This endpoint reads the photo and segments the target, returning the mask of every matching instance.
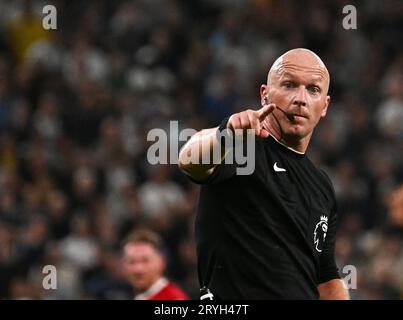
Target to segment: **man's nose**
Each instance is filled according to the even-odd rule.
[[[297,94],[294,99],[293,104],[299,106],[306,106],[306,94],[305,87],[301,86],[298,89]]]

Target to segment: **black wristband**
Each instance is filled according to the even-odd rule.
[[[221,123],[218,128],[216,132],[216,137],[221,146],[225,145],[225,139],[229,137],[230,138],[232,138],[232,136],[230,132],[230,130],[228,130],[227,125],[230,117],[226,117]]]
[[[226,117],[222,122],[221,120],[221,123],[219,127],[218,126],[218,131],[220,131],[220,132],[226,129],[227,129],[227,125],[230,117]]]

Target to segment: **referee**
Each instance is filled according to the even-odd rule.
[[[340,278],[334,255],[337,213],[335,196],[331,181],[326,174],[312,163],[306,153],[313,132],[320,119],[325,117],[330,101],[328,94],[330,79],[327,69],[319,57],[310,50],[300,48],[288,51],[277,59],[269,71],[266,84],[261,85],[260,92],[262,108],[258,110],[248,110],[235,114],[224,120],[218,128],[206,129],[195,134],[183,147],[179,156],[179,166],[192,181],[201,184],[201,188],[195,227],[198,259],[198,271],[202,298],[223,299],[349,299],[349,295]],[[254,128],[255,140],[255,168],[251,175],[237,175],[237,165],[223,161],[233,149],[223,144],[217,135],[222,131],[232,133]],[[208,157],[218,150],[221,161],[202,164],[203,155]],[[197,154],[199,161],[185,161],[192,155]]]

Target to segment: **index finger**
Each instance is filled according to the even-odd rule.
[[[258,115],[259,121],[263,121],[274,109],[275,108],[275,104],[268,104],[270,105],[266,105],[257,111],[258,113]]]

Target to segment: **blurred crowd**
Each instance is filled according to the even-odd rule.
[[[121,266],[121,242],[133,230],[146,227],[159,233],[165,241],[165,254],[168,260],[168,275],[193,298],[199,298],[193,228],[198,187],[186,179],[174,165],[150,165],[147,161],[147,149],[153,142],[147,141],[147,134],[151,128],[169,128],[169,120],[179,120],[179,129],[216,127],[224,117],[236,111],[259,106],[259,87],[276,57],[291,48],[306,47],[316,52],[328,66],[331,76],[331,105],[326,119],[320,124],[308,153],[331,176],[337,195],[340,221],[336,253],[342,277],[344,267],[350,265],[357,267],[357,289],[350,291],[353,299],[398,299],[403,297],[403,98],[403,4],[400,0],[332,1],[306,0],[217,0],[51,1],[57,10],[57,30],[44,30],[42,26],[42,9],[49,1],[0,0],[0,299],[132,299],[133,293],[124,276]],[[57,267],[57,290],[44,290],[42,267],[49,264]],[[343,29],[343,6],[354,3],[357,10],[357,30]]]

